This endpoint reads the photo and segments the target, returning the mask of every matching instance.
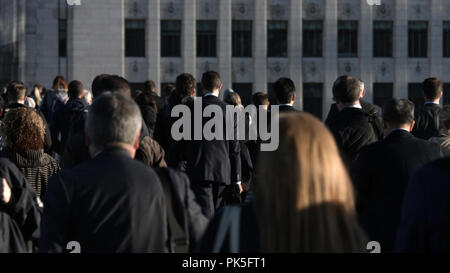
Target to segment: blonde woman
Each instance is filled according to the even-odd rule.
[[[367,242],[364,234],[357,222],[355,212],[353,191],[351,182],[341,159],[333,137],[326,127],[317,119],[307,113],[287,113],[280,116],[280,145],[277,151],[262,153],[258,167],[254,203],[240,208],[227,208],[212,221],[206,233],[200,251],[205,252],[253,252],[276,253],[333,253],[364,252]]]

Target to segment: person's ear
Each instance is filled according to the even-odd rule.
[[[295,103],[296,99],[296,94],[294,93],[292,98],[292,102],[293,100]]]
[[[365,89],[362,89],[361,93],[360,94],[360,99],[362,99],[365,95]]]
[[[409,131],[412,132],[414,128],[415,124],[415,120],[413,120],[410,126]]]
[[[140,130],[137,134],[135,142],[133,146],[134,149],[137,150],[139,149],[140,139],[141,133]]]

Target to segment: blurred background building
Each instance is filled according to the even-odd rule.
[[[81,6],[69,6],[66,0],[0,0],[0,80],[6,81],[18,79],[30,86],[38,82],[49,88],[52,80],[58,74],[64,75],[68,80],[79,79],[88,87],[98,73],[114,73],[126,77],[135,89],[141,88],[144,81],[151,79],[160,87],[174,82],[177,75],[183,72],[191,73],[200,81],[202,72],[216,69],[222,76],[225,88],[231,88],[240,93],[245,104],[250,102],[252,93],[260,91],[268,92],[272,96],[273,83],[280,77],[291,77],[297,85],[297,107],[323,118],[332,102],[331,86],[339,75],[347,74],[357,76],[365,82],[367,100],[380,104],[390,97],[408,97],[416,103],[422,103],[421,82],[429,76],[440,77],[446,84],[444,89],[450,88],[450,0],[382,0],[380,6],[370,6],[366,0],[81,0]],[[446,93],[445,103],[450,103],[450,94]]]

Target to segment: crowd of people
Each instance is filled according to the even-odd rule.
[[[17,81],[9,83],[0,96],[0,252],[18,253],[29,252],[68,252],[75,241],[82,253],[221,253],[367,253],[368,242],[378,242],[382,252],[448,252],[450,248],[450,113],[450,106],[440,107],[444,87],[438,78],[427,78],[423,83],[424,105],[415,105],[407,99],[390,99],[381,108],[364,100],[365,90],[363,81],[350,76],[340,76],[331,89],[334,101],[325,122],[295,108],[296,88],[292,80],[282,77],[274,85],[276,101],[270,101],[266,92],[254,93],[252,102],[259,110],[256,117],[247,115],[244,121],[247,128],[251,123],[262,124],[259,116],[279,110],[278,128],[279,132],[279,147],[273,151],[262,151],[261,146],[266,140],[259,136],[255,139],[206,138],[174,139],[171,128],[178,121],[171,113],[176,106],[183,106],[194,112],[196,107],[197,82],[192,75],[185,73],[176,77],[176,84],[167,86],[160,97],[153,81],[145,82],[143,90],[132,90],[126,79],[117,75],[99,74],[93,81],[89,92],[79,80],[67,83],[63,76],[57,76],[49,90],[37,83],[29,93],[25,84]],[[209,71],[203,74],[201,81],[201,111],[213,105],[225,112],[230,105],[244,112],[244,106],[238,92],[223,87],[219,72]],[[214,117],[202,117],[203,126]],[[275,121],[267,120],[269,128]]]

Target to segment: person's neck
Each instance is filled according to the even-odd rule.
[[[90,154],[92,158],[106,150],[113,149],[117,149],[122,150],[126,152],[130,155],[131,158],[134,158],[136,153],[136,149],[131,145],[126,143],[120,142],[116,142],[108,144],[107,144],[105,148],[101,149],[99,149],[91,145],[90,150]]]
[[[440,99],[437,99],[433,100],[428,100],[424,103],[429,104],[427,103],[439,104],[440,103]]]
[[[217,90],[209,91],[205,91],[205,94],[213,94],[217,96],[219,95],[219,90],[215,89]]]
[[[347,103],[340,103],[336,104],[338,108],[339,111],[341,111],[345,109],[350,107],[361,106],[359,99],[358,101]]]

